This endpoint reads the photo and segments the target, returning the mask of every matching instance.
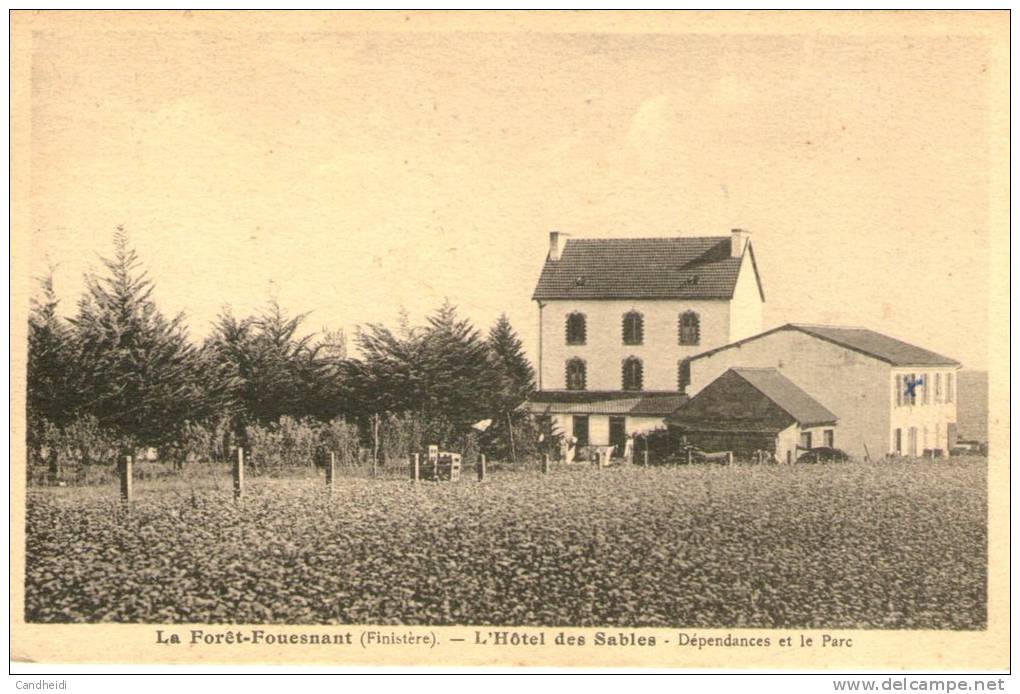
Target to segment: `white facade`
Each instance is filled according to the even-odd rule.
[[[945,385],[947,374],[954,374],[959,367],[895,367],[879,359],[793,329],[772,332],[738,345],[694,359],[691,363],[691,384],[686,393],[693,396],[730,367],[773,367],[838,416],[839,424],[835,432],[835,446],[855,456],[877,458],[896,451],[894,438],[896,429],[901,429],[901,451],[905,456],[914,453],[908,447],[908,438],[913,427],[917,437],[916,454],[920,455],[926,447],[946,450],[948,426],[956,421],[955,391],[951,402],[946,402]],[[895,404],[896,375],[930,373],[933,386],[935,374],[940,374],[943,390],[941,402],[935,403],[934,386],[926,404],[918,387],[914,404]],[[922,445],[927,430],[928,446]]]
[[[928,449],[948,450],[947,434],[949,427],[956,424],[956,370],[943,367],[918,366],[910,368],[898,367],[891,370],[889,386],[889,400],[891,412],[889,451],[912,457],[920,456]],[[915,383],[913,397],[907,397],[908,383]]]
[[[756,273],[750,253],[744,253],[732,300],[729,303],[729,342],[737,341],[762,332],[762,323],[763,303]]]
[[[568,363],[575,359],[584,363],[584,392],[617,392],[636,389],[642,392],[679,392],[680,365],[683,360],[700,353],[758,333],[761,329],[763,300],[747,231],[733,230],[729,257],[741,259],[731,299],[632,299],[613,297],[537,300],[539,319],[538,387],[540,391],[573,391],[567,379]],[[664,427],[664,416],[608,414],[604,408],[592,406],[586,413],[583,406],[573,406],[550,412],[555,427],[566,436],[580,438],[574,430],[575,416],[586,416],[589,445],[610,445],[610,417],[624,416],[627,435],[632,435]],[[632,311],[641,315],[642,337],[639,344],[626,344],[624,337],[624,316]],[[581,344],[571,344],[567,337],[567,320],[573,313],[584,316],[585,337]],[[681,340],[680,316],[690,312],[696,313],[698,321],[698,341]],[[634,357],[641,363],[640,388],[626,388],[624,384],[624,363]],[[558,231],[550,234],[549,262],[560,261],[563,241]]]
[[[609,445],[610,440],[609,422],[610,416],[624,416],[627,436],[639,435],[664,427],[663,418],[659,417],[623,415],[611,415],[593,414],[587,415],[589,422],[589,445],[598,446]],[[552,413],[550,415],[555,430],[567,437],[577,438],[577,434],[574,430],[574,414]],[[623,451],[616,451],[617,456]]]
[[[700,353],[761,332],[762,302],[750,254],[745,252],[732,300],[597,299],[577,300],[544,300],[538,302],[540,338],[538,386],[540,390],[567,390],[566,367],[569,360],[579,358],[585,362],[587,391],[618,391],[623,389],[622,377],[624,361],[632,356],[640,359],[643,367],[643,391],[678,391],[678,371],[681,360]],[[679,318],[687,310],[698,314],[700,327],[698,344],[679,344]],[[623,316],[633,310],[643,317],[643,339],[640,345],[625,345],[623,337]],[[584,344],[567,344],[566,319],[575,312],[585,316],[586,338]]]
[[[730,307],[727,301],[617,300],[545,300],[539,306],[541,342],[539,388],[543,390],[567,390],[566,367],[569,360],[579,358],[585,362],[587,391],[618,391],[623,389],[622,377],[623,361],[632,356],[641,360],[643,368],[643,390],[674,391],[678,390],[678,365],[680,360],[730,341]],[[686,311],[696,311],[700,320],[700,338],[697,345],[678,345],[678,319]],[[631,311],[639,312],[643,319],[643,339],[640,345],[624,345],[622,326],[624,315]],[[586,337],[584,344],[572,345],[566,341],[566,324],[568,316],[577,312],[585,317]]]

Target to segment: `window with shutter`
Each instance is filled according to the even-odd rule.
[[[566,325],[566,343],[569,345],[584,345],[586,342],[586,317],[580,313],[572,313],[567,316]]]
[[[679,318],[678,337],[678,341],[680,345],[698,345],[700,342],[700,319],[698,314],[693,311],[688,311],[681,314]]]
[[[634,310],[625,314],[623,318],[623,343],[627,345],[639,345],[643,343],[643,316]]]
[[[639,391],[642,390],[643,380],[643,367],[639,358],[631,357],[624,361],[623,366],[623,390],[631,391],[635,390]]]
[[[585,361],[575,358],[568,361],[566,365],[566,386],[568,390],[586,390],[586,366]]]

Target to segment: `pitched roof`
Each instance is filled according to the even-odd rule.
[[[803,427],[835,424],[837,416],[815,400],[775,369],[732,368],[722,374],[666,419],[668,424],[688,429],[703,431],[765,431],[778,432],[795,423]]]
[[[849,348],[898,366],[933,365],[960,366],[959,362],[955,360],[877,332],[862,328],[798,324],[790,324],[793,328]]]
[[[685,394],[672,392],[582,391],[538,391],[522,407],[535,414],[599,414],[645,416],[665,416],[673,412],[689,398]]]
[[[691,359],[697,359],[756,340],[782,330],[795,330],[819,339],[827,341],[895,366],[961,366],[958,361],[874,331],[865,328],[789,323],[753,336],[695,355]]]
[[[731,237],[677,237],[673,238],[600,239],[567,239],[558,261],[547,258],[532,299],[732,299],[742,259],[730,257]],[[752,249],[749,241],[746,252],[750,254],[760,293],[762,292]]]
[[[791,416],[802,426],[809,426],[834,423],[838,417],[774,368],[739,368],[730,369],[741,377]]]

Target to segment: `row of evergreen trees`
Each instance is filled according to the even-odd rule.
[[[446,422],[466,432],[477,421],[490,418],[493,423],[482,439],[491,455],[507,455],[515,427],[527,425],[517,408],[534,389],[534,372],[511,325],[504,314],[485,337],[448,302],[429,316],[426,326],[411,326],[405,315],[395,331],[379,323],[361,327],[356,336],[358,356],[348,356],[343,332],[302,333],[301,327],[308,314],[288,315],[274,300],[259,314],[240,318],[225,308],[202,343],[192,342],[182,313],[168,318],[157,307],[152,297],[154,286],[122,228],[116,231],[113,256],[102,260],[105,271],[87,275],[85,290],[72,317],[61,316],[51,277],[44,279],[30,310],[27,387],[27,419],[30,450],[45,447],[47,433],[87,419],[115,437],[133,446],[171,447],[186,428],[202,422],[222,427],[225,421],[243,446],[247,427],[271,424],[284,417],[332,420],[339,416],[368,428],[383,415],[407,415]]]

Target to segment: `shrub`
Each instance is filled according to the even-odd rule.
[[[359,445],[360,437],[357,425],[338,416],[322,428],[322,443],[325,452],[333,451],[337,454],[337,464],[353,467],[359,462]]]
[[[252,424],[245,428],[251,451],[250,459],[252,472],[256,474],[291,467],[313,466],[322,448],[322,437],[323,425],[312,418],[296,419],[285,415],[275,423],[267,425]]]

